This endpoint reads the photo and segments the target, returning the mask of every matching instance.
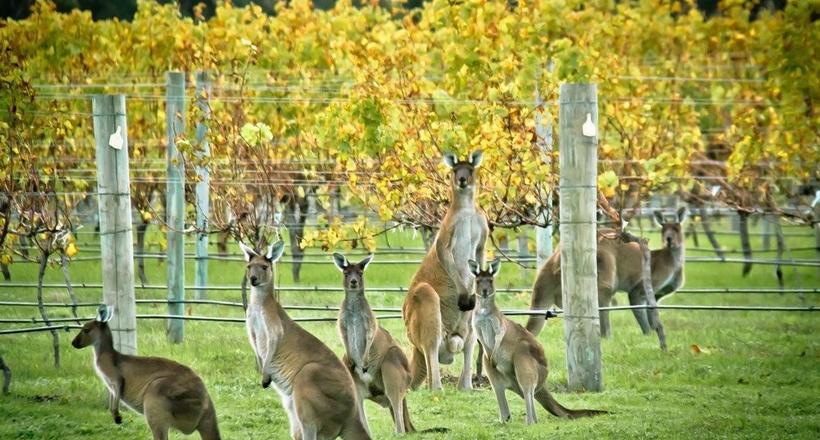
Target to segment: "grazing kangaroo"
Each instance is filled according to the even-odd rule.
[[[534,404],[536,400],[553,415],[560,417],[574,418],[604,414],[606,411],[590,410],[571,410],[564,407],[553,398],[547,388],[548,365],[543,348],[533,335],[518,324],[505,317],[498,308],[495,302],[494,277],[498,274],[500,266],[500,258],[496,258],[489,265],[488,270],[482,270],[477,262],[472,260],[468,262],[471,272],[476,276],[477,307],[473,317],[472,324],[478,339],[484,350],[483,363],[498,402],[501,422],[510,420],[510,413],[505,393],[507,389],[512,390],[525,400],[528,424],[538,423]]]
[[[200,377],[188,367],[164,358],[132,356],[119,353],[114,349],[112,334],[107,322],[114,316],[110,307],[101,305],[95,320],[87,322],[71,343],[77,349],[93,345],[95,370],[110,392],[110,410],[116,424],[122,423],[119,407],[120,400],[129,408],[144,415],[155,439],[167,439],[169,428],[173,427],[187,435],[197,430],[203,440],[220,440],[215,408]]]
[[[434,242],[411,282],[402,310],[408,337],[413,347],[411,362],[412,381],[411,386],[415,389],[427,376],[427,383],[430,389],[441,389],[440,365],[453,363],[454,354],[464,351],[463,367],[459,380],[459,388],[472,389],[471,365],[472,353],[475,342],[470,323],[471,314],[476,302],[473,293],[474,279],[467,266],[468,259],[483,261],[484,248],[489,231],[487,218],[476,202],[477,168],[481,162],[482,154],[480,150],[472,153],[469,161],[457,162],[454,154],[445,154],[444,161],[452,170],[450,204]]]
[[[643,305],[646,299],[642,282],[642,266],[643,260],[640,244],[633,242],[628,243],[613,237],[618,233],[610,229],[601,229],[599,233],[597,254],[599,307],[609,306],[616,291],[627,291],[630,305]],[[674,221],[666,223],[661,212],[654,211],[654,219],[661,227],[661,233],[664,244],[664,248],[651,251],[651,262],[652,284],[657,300],[672,293],[681,287],[684,281],[684,257],[685,245],[682,226],[688,215],[687,209],[683,207],[678,210]],[[562,308],[560,248],[546,262],[540,270],[534,285],[531,305],[531,309],[541,309],[555,305]],[[633,309],[632,311],[643,332],[648,335],[652,330],[645,309]],[[542,328],[545,320],[544,315],[534,315],[529,318],[526,328],[536,336]],[[611,334],[608,311],[600,311],[601,335],[608,338]]]
[[[252,287],[246,315],[246,327],[262,376],[261,387],[268,388],[272,383],[280,396],[289,420],[291,438],[302,440],[331,439],[340,436],[344,439],[369,439],[370,437],[361,421],[356,404],[356,394],[351,376],[341,361],[325,344],[302,328],[288,316],[274,296],[273,277],[273,265],[282,255],[285,243],[281,240],[269,246],[264,255],[240,242],[247,264],[247,277]]]
[[[356,264],[352,264],[341,254],[333,253],[334,263],[344,274],[345,297],[341,305],[338,321],[339,332],[346,351],[343,361],[349,368],[357,388],[357,404],[362,423],[369,430],[364,412],[363,399],[368,398],[384,407],[390,408],[395,425],[396,433],[414,432],[406,402],[406,395],[409,389],[411,377],[408,360],[399,346],[387,331],[379,325],[364,294],[364,285],[363,272],[374,256],[370,255]]]

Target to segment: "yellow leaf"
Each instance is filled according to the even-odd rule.
[[[65,254],[70,258],[72,258],[78,254],[79,253],[79,249],[77,245],[76,244],[72,242],[73,243],[69,243],[65,250]]]

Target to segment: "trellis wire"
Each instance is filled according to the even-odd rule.
[[[678,310],[708,311],[783,312],[818,312],[820,308],[812,306],[804,307],[748,306],[710,306],[688,305],[659,305],[655,306],[643,305],[621,306],[600,307],[598,311],[620,311],[641,309]],[[222,322],[245,323],[245,318],[212,317],[204,316],[154,315],[136,315],[137,319],[179,319],[191,321]],[[511,310],[501,311],[508,316],[520,316],[547,315],[551,317],[557,317],[563,314],[563,310],[555,309],[545,309],[543,310]],[[51,326],[31,328],[0,330],[0,335],[57,330],[61,329],[67,331],[73,328],[82,328],[77,325],[65,325],[63,326]],[[311,317],[307,318],[297,317],[292,319],[297,322],[334,322],[338,319],[334,317]],[[401,319],[402,315],[381,315],[376,318],[380,320]],[[33,322],[34,324],[43,320],[19,320],[26,323]],[[76,320],[76,318],[58,318],[57,322],[67,320]],[[0,323],[7,321],[0,318]]]
[[[804,259],[777,260],[773,259],[751,259],[724,257],[686,256],[685,263],[751,263],[763,265],[793,266],[802,267],[820,267],[820,261]],[[422,260],[375,260],[372,264],[385,265],[416,265],[421,264]],[[331,260],[309,260],[311,259],[297,260],[284,259],[279,261],[284,264],[290,264],[297,263],[305,265],[320,265],[329,264]],[[206,257],[208,260],[227,261],[232,261],[241,262],[245,260],[240,257],[228,257],[214,255]],[[536,262],[537,257],[526,257],[519,256],[515,257],[508,257],[509,261],[521,263],[531,263]],[[101,256],[90,256],[84,257],[74,257],[71,261],[96,261],[100,260]],[[162,260],[167,259],[167,256],[162,254],[143,254],[142,257]],[[27,261],[25,260],[21,263],[37,263],[34,261]],[[533,267],[528,267],[531,269],[537,269]]]
[[[775,287],[770,288],[685,288],[679,289],[675,292],[680,294],[691,293],[726,293],[761,294],[778,293],[820,294],[820,288],[786,288],[782,289]],[[282,292],[343,292],[344,288],[340,286],[276,286],[276,290]],[[215,285],[202,288],[193,286],[185,286],[185,290],[199,290],[239,292],[243,289],[239,286],[221,285]],[[386,286],[384,287],[373,287],[369,289],[369,293],[406,293],[409,289],[404,286]],[[501,293],[517,293],[531,290],[531,286],[520,287],[500,287],[495,290]],[[35,283],[2,283],[0,287],[15,288],[37,288]],[[102,284],[81,283],[71,284],[76,289],[103,289]],[[135,285],[135,290],[166,290],[168,286],[162,285]],[[64,289],[67,285],[55,283],[46,283],[42,287]],[[7,301],[0,301],[0,305],[25,305]],[[98,306],[100,303],[83,303],[76,306]],[[46,306],[56,306],[63,305],[62,303],[46,303]],[[136,303],[154,301],[143,299],[137,299]],[[186,300],[187,302],[194,301],[212,301],[210,300]],[[162,304],[168,300],[161,300]],[[64,306],[72,306],[70,303]]]

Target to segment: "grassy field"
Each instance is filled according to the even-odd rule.
[[[548,384],[565,407],[607,409],[612,415],[571,421],[557,419],[538,407],[539,425],[526,427],[523,401],[510,393],[512,420],[506,424],[499,423],[495,397],[489,388],[459,393],[449,381],[442,392],[416,391],[409,395],[409,407],[417,428],[448,427],[450,433],[422,435],[431,439],[541,439],[548,435],[576,438],[820,438],[820,322],[816,313],[778,313],[691,311],[662,311],[670,351],[660,352],[655,336],[642,336],[630,312],[612,312],[613,338],[603,341],[605,392],[580,394],[567,392],[562,321],[552,319],[539,337],[552,365]],[[9,396],[0,396],[0,439],[151,438],[147,426],[140,415],[125,411],[123,425],[115,425],[106,409],[105,390],[92,370],[90,349],[76,350],[70,346],[74,331],[60,334],[63,362],[61,369],[54,369],[49,333],[0,336],[0,353],[15,372]],[[166,341],[164,321],[144,320],[139,322],[139,354],[165,356],[189,365],[202,376],[216,404],[221,430],[225,439],[264,438],[288,438],[288,423],[275,392],[261,389],[243,324],[187,322],[184,343],[175,346]],[[688,264],[686,287],[775,287],[774,266],[756,265],[750,275],[742,279],[740,265],[725,263]],[[400,306],[403,294],[379,292],[379,286],[407,286],[416,265],[385,265],[378,261],[421,258],[417,255],[378,255],[366,274],[371,305]],[[814,306],[819,296],[730,294],[676,294],[665,304],[751,305]],[[520,293],[504,295],[500,299],[506,307],[526,307],[534,272],[509,263],[502,265],[499,286],[524,287]],[[310,258],[327,260],[325,264],[304,266],[301,285],[341,286],[341,277],[328,256],[313,251]],[[216,285],[239,284],[243,268],[240,262],[210,262],[210,282]],[[369,402],[366,407],[374,438],[394,438],[389,412]],[[282,303],[339,305],[341,293],[282,293]],[[785,268],[787,287],[816,288],[820,285],[817,268]],[[100,282],[100,265],[94,261],[75,261],[70,268],[75,282]],[[334,323],[307,323],[303,325],[340,354],[342,349]],[[198,305],[187,308],[194,315],[242,317],[242,309]],[[0,281],[0,300],[34,301],[35,290],[7,287]],[[12,266],[14,281],[36,282],[36,265],[22,263]],[[150,283],[164,283],[166,267],[160,260],[146,262]],[[38,318],[35,308],[2,307],[0,317]],[[386,320],[381,323],[407,348],[402,321]],[[421,246],[408,232],[389,235],[390,245]],[[789,247],[813,247],[814,237],[788,237]],[[46,301],[67,302],[65,289],[46,289]],[[288,266],[279,265],[276,281],[282,285],[293,285]],[[208,298],[239,301],[239,292],[210,292]],[[97,301],[102,297],[99,290],[80,290],[80,301]],[[163,298],[166,292],[137,290],[137,298]],[[50,267],[46,281],[63,282],[59,267]],[[165,305],[139,307],[139,313],[166,313]],[[737,237],[720,236],[724,248],[738,248]],[[814,250],[790,253],[792,258],[816,258]],[[95,255],[99,248],[87,243],[79,256]],[[461,361],[444,369],[448,376],[459,374]],[[297,316],[334,316],[317,312],[293,312]],[[789,228],[788,233],[810,234],[809,228]],[[66,310],[49,309],[53,316],[70,316]],[[192,285],[193,263],[189,263],[186,275]],[[94,308],[85,308],[82,314],[92,316]],[[622,293],[618,297],[620,305],[628,302]],[[689,250],[689,256],[710,254]],[[760,239],[755,237],[753,246],[760,249]],[[773,252],[755,257],[774,258]]]

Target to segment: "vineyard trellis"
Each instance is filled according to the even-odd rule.
[[[79,255],[81,236],[111,234],[100,219],[83,222],[77,211],[93,198],[127,197],[136,214],[121,214],[115,221],[136,232],[136,267],[142,285],[127,289],[170,289],[147,281],[144,258],[166,258],[173,292],[165,302],[169,315],[135,315],[134,319],[171,319],[171,341],[182,341],[183,320],[237,321],[241,318],[185,316],[184,304],[239,305],[204,301],[206,291],[245,287],[207,286],[207,261],[235,261],[225,248],[230,237],[260,244],[274,240],[286,229],[291,242],[293,279],[298,281],[301,266],[326,262],[307,258],[302,249],[347,247],[374,251],[378,234],[406,225],[420,231],[428,246],[446,204],[446,182],[437,163],[442,151],[484,148],[488,162],[502,165],[487,168],[480,201],[502,241],[496,251],[503,254],[508,230],[557,225],[557,153],[550,150],[558,105],[558,84],[583,81],[601,83],[598,178],[590,188],[599,193],[600,224],[640,222],[650,194],[676,195],[674,203],[653,203],[648,208],[685,203],[695,210],[716,255],[687,257],[689,263],[741,263],[746,274],[753,264],[776,265],[780,293],[814,294],[816,289],[784,289],[781,267],[818,267],[818,261],[788,258],[782,220],[812,225],[819,253],[817,131],[800,120],[817,121],[817,77],[780,60],[796,55],[816,61],[816,28],[807,23],[806,5],[789,5],[784,12],[750,21],[741,6],[729,5],[721,17],[705,21],[694,9],[673,11],[673,6],[652,0],[623,6],[622,13],[581,8],[561,21],[554,5],[536,2],[508,10],[503,5],[475,2],[455,13],[447,1],[433,0],[411,21],[377,8],[354,8],[346,3],[329,12],[312,11],[306,1],[291,2],[273,19],[252,8],[219,7],[211,22],[181,21],[170,7],[146,3],[131,23],[93,23],[87,14],[56,15],[52,4],[38,2],[31,22],[9,22],[0,27],[0,48],[9,62],[1,68],[4,112],[0,140],[9,147],[0,173],[0,264],[8,280],[14,264],[27,260],[39,265],[38,284],[4,284],[37,289],[40,320],[0,319],[0,323],[44,323],[44,327],[4,330],[0,333],[49,331],[59,364],[58,329],[53,323],[77,321],[79,304],[72,295],[72,318],[48,318],[44,276],[53,255],[58,258],[68,290],[85,287],[69,278],[70,262],[107,260],[104,246],[99,257]],[[90,104],[92,95],[117,92],[129,104],[128,140],[131,186],[115,193],[88,190],[102,177],[89,124],[98,114]],[[727,257],[715,237],[729,232],[712,230],[708,221],[729,211],[737,216],[743,258]],[[775,259],[753,258],[750,224],[756,217],[771,225],[777,246]],[[197,237],[195,286],[184,286],[185,235]],[[525,237],[518,256],[509,259],[524,267],[543,258],[550,241],[542,236],[531,258]],[[815,311],[814,307],[776,308],[659,305],[658,309]],[[151,225],[165,232],[166,255],[145,252],[145,237]],[[153,45],[139,36],[148,27],[167,38]],[[221,255],[206,255],[210,235],[216,235]],[[613,37],[608,26],[616,26],[639,42]],[[418,264],[417,259],[376,260],[380,264]],[[105,131],[95,144],[115,147]],[[146,59],[127,59],[130,50],[142,51]],[[56,28],[73,37],[70,43],[51,32]],[[666,60],[647,57],[645,52],[670,54]],[[184,298],[185,289],[197,292],[198,301]],[[283,290],[311,290],[310,286],[283,286]],[[688,35],[697,41],[683,44],[677,36]],[[98,222],[100,231],[79,230]],[[43,55],[42,46],[55,48],[53,55]],[[167,66],[177,70],[162,82]],[[653,14],[636,13],[652,6]]]

